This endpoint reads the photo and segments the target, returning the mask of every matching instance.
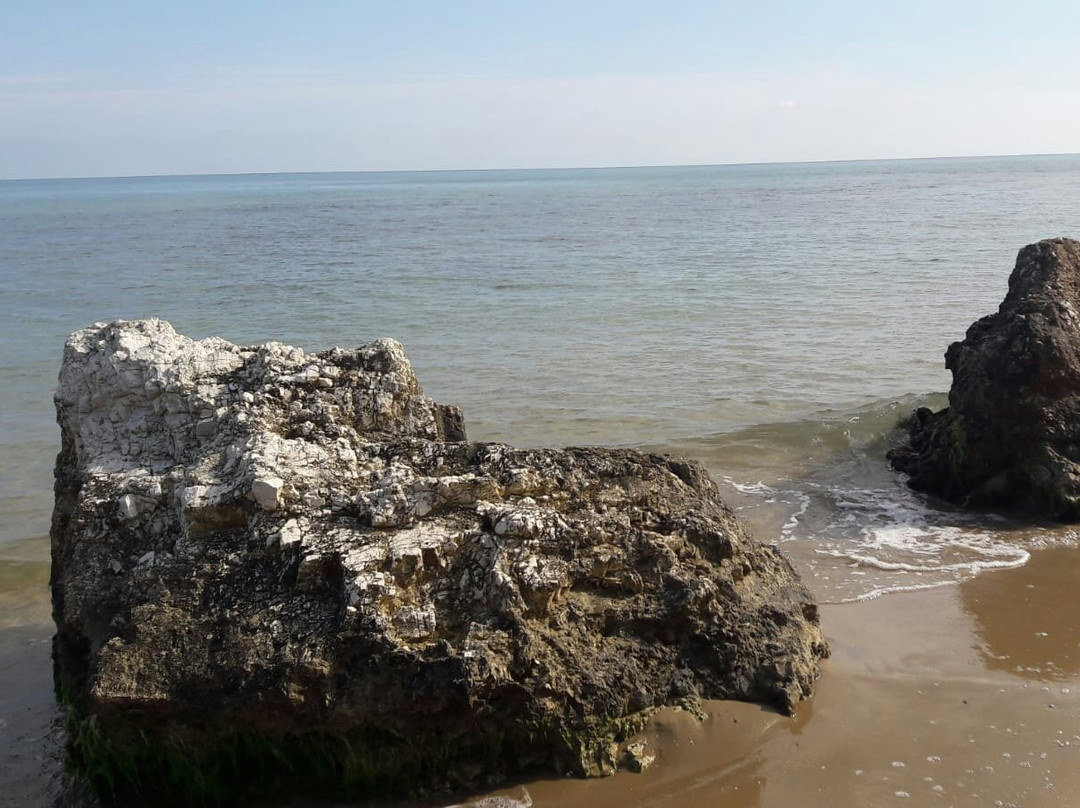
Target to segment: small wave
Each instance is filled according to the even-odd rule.
[[[975,572],[991,569],[1005,569],[1021,566],[1029,560],[1031,554],[1019,548],[1014,557],[1009,559],[961,562],[956,563],[920,565],[902,562],[891,562],[871,556],[854,553],[832,552],[827,554],[837,558],[848,559],[862,565],[883,571],[898,572]]]
[[[848,433],[853,440],[873,438],[895,429],[901,421],[919,407],[941,408],[947,404],[947,396],[942,393],[908,394],[894,398],[878,399],[847,408],[816,410],[799,419],[760,424],[705,438],[707,442],[722,443],[737,440],[741,437],[764,438],[770,442],[783,443],[794,442],[803,443],[825,438],[828,433]]]
[[[773,494],[777,491],[773,487],[769,486],[762,482],[752,483],[740,483],[725,475],[720,478],[737,491],[744,494]]]
[[[741,510],[763,537],[776,536],[824,602],[846,602],[878,597],[884,594],[954,584],[987,570],[1019,567],[1028,562],[1031,548],[1025,536],[1045,543],[1047,531],[1020,531],[1005,518],[968,513],[934,503],[907,488],[900,477],[886,468],[883,457],[868,456],[851,461],[825,463],[806,479],[784,478],[746,482],[727,476],[723,481],[748,502]]]
[[[836,460],[851,461],[869,457],[882,458],[889,447],[901,440],[897,430],[899,422],[918,407],[940,408],[948,401],[942,393],[875,400],[852,408],[818,410],[796,420],[774,421],[684,441],[671,448],[696,455],[716,469],[742,469],[762,480],[785,475],[805,476],[803,472]]]
[[[889,488],[832,487],[829,492],[838,517],[827,527],[828,536],[807,537],[819,544],[816,553],[849,562],[878,573],[870,592],[906,591],[907,583],[889,583],[881,578],[911,574],[935,577],[934,585],[951,583],[987,570],[1020,567],[1030,559],[1030,552],[999,531],[988,529],[988,523],[1000,527],[1001,518],[987,519],[979,515],[937,509],[905,487],[897,485]]]
[[[808,511],[812,502],[809,493],[795,488],[778,488],[760,481],[756,483],[741,483],[728,476],[720,476],[721,480],[737,492],[752,499],[756,499],[763,504],[773,506],[785,506],[792,509],[786,516],[786,520],[781,526],[775,542],[780,543],[792,540],[802,518]]]
[[[717,476],[740,513],[759,538],[781,544],[822,602],[848,602],[875,598],[888,593],[934,588],[959,583],[986,571],[1024,566],[1036,548],[1080,543],[1080,533],[1063,528],[1018,524],[1003,516],[968,512],[909,490],[903,477],[889,468],[884,452],[898,441],[897,422],[919,406],[940,407],[947,402],[941,394],[872,401],[849,409],[821,410],[802,420],[762,424],[711,437],[706,442],[705,464],[727,473]]]
[[[960,581],[950,580],[941,581],[923,584],[884,586],[854,596],[823,602],[829,605],[835,605],[869,601],[888,594],[926,590],[955,585]]]
[[[781,529],[782,536],[789,537],[798,527],[801,519],[808,511],[812,500],[809,496],[796,491],[789,492],[798,499],[800,504],[798,508],[789,518],[784,524]]]

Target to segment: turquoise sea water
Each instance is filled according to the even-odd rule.
[[[1070,540],[1061,530],[1032,531],[943,511],[909,494],[882,459],[897,417],[949,387],[941,353],[974,319],[997,308],[1018,248],[1042,237],[1080,234],[1080,156],[640,169],[276,175],[0,182],[0,563],[6,564],[3,587],[25,579],[41,587],[51,500],[51,469],[58,442],[51,401],[64,338],[94,321],[159,315],[190,336],[219,335],[241,344],[277,339],[314,349],[392,336],[405,343],[421,382],[433,398],[463,406],[471,438],[529,445],[610,444],[674,451],[702,459],[763,540],[782,542],[824,601],[866,597],[884,590],[945,583],[989,566],[1022,563],[1031,542]]]

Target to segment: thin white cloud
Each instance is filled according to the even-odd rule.
[[[378,84],[327,82],[323,75],[286,71],[287,81],[238,75],[206,76],[197,86],[94,90],[50,86],[9,92],[0,84],[0,177],[339,170],[542,167],[724,163],[1080,151],[1080,109],[1072,102],[1077,75],[1060,75],[1034,88],[1009,75],[915,83],[822,72],[780,76],[699,74],[672,76],[601,76],[530,79],[475,78]]]
[[[40,74],[22,74],[8,75],[0,74],[0,88],[39,88],[67,84],[75,80],[75,74],[67,73],[44,73]]]

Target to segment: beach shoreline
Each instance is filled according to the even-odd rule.
[[[548,778],[524,783],[536,805],[599,808],[627,806],[862,806],[901,804],[1067,806],[1080,791],[1080,629],[1071,624],[1069,610],[1060,608],[1080,581],[1080,548],[1058,547],[1036,551],[1024,567],[986,572],[959,585],[883,596],[870,601],[822,607],[822,621],[833,651],[812,699],[800,705],[793,720],[753,704],[706,702],[704,724],[686,712],[664,710],[644,733],[658,760],[643,773],[590,780]],[[58,712],[52,697],[48,596],[40,575],[1,594],[6,617],[0,632],[0,725],[5,806],[55,805],[62,789]],[[491,793],[520,798],[520,784]]]
[[[789,806],[967,805],[1068,806],[1080,795],[1080,675],[1079,634],[1060,605],[1080,580],[1080,548],[1061,547],[1038,550],[1024,567],[990,571],[957,585],[886,595],[873,600],[822,607],[822,623],[833,652],[812,699],[800,705],[792,720],[751,704],[706,702],[707,721],[701,724],[688,714],[664,711],[644,733],[658,755],[655,765],[641,774],[622,773],[608,780],[540,780],[526,784],[535,805],[600,808],[620,806],[770,808]],[[493,793],[510,797],[520,796],[520,788],[512,787]]]

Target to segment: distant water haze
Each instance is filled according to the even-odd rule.
[[[1044,237],[1075,234],[1080,221],[1080,157],[1005,158],[635,169],[306,174],[0,182],[0,440],[0,555],[13,559],[43,557],[51,504],[51,466],[59,443],[51,400],[65,336],[97,320],[160,316],[191,337],[218,335],[242,344],[277,339],[311,349],[356,345],[388,335],[404,342],[425,390],[439,401],[462,405],[471,438],[527,445],[607,444],[670,451],[701,458],[764,541],[781,541],[823,600],[844,600],[962,580],[984,568],[1022,564],[1031,545],[1073,540],[1060,529],[1031,529],[940,510],[908,491],[883,460],[896,420],[921,402],[941,406],[950,380],[941,355],[972,321],[997,309],[1019,247]]]

